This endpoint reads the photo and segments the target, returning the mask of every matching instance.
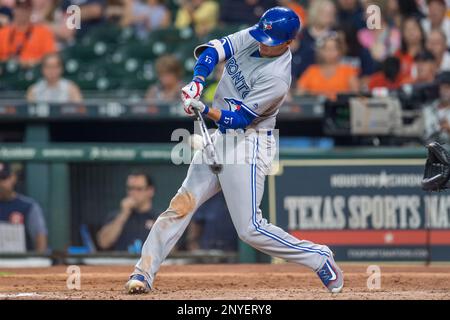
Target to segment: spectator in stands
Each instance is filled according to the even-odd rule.
[[[126,25],[132,25],[135,29],[136,34],[140,39],[144,38],[148,35],[150,31],[161,28],[166,28],[170,26],[171,22],[171,17],[170,12],[164,4],[164,0],[147,0],[144,2],[137,0],[131,0],[131,5],[129,9]]]
[[[248,25],[248,26],[256,24],[263,13],[268,9],[277,5],[277,0],[228,0],[226,1],[220,1],[220,8],[219,12],[220,16],[220,22],[226,25]]]
[[[9,24],[13,19],[13,7],[15,3],[15,0],[0,0],[0,28],[4,26]]]
[[[424,137],[425,142],[429,142],[438,140],[442,143],[450,143],[450,71],[445,71],[439,75],[438,79],[439,87],[439,98],[428,106],[424,107],[423,111],[425,128]]]
[[[416,68],[416,72],[417,74],[414,83],[417,84],[421,84],[432,83],[435,79],[437,72],[438,67],[437,66],[436,60],[434,56],[431,52],[424,50],[416,55],[414,59]]]
[[[0,7],[4,7],[13,8],[15,5],[16,0],[0,0]]]
[[[416,1],[406,0],[387,0],[386,9],[386,19],[388,23],[395,26],[400,30],[402,23],[403,19],[410,16],[414,16],[418,18],[422,18],[423,16],[418,7]]]
[[[101,228],[97,234],[97,240],[99,247],[106,250],[127,251],[130,246],[134,246],[136,241],[144,242],[147,237],[149,231],[156,220],[159,214],[153,207],[153,199],[155,191],[155,187],[149,174],[143,171],[133,171],[128,176],[126,185],[127,191],[127,196],[121,202],[119,210],[112,213],[108,216],[106,224]]]
[[[180,29],[192,26],[197,36],[201,38],[205,36],[217,26],[219,11],[219,7],[218,3],[212,0],[182,0],[181,5],[177,12],[175,22],[175,26]]]
[[[128,26],[123,22],[129,17],[132,12],[132,8],[135,2],[141,0],[107,0],[107,4],[105,12],[106,19],[111,22],[121,24],[121,26]]]
[[[31,0],[18,0],[14,9],[14,18],[11,24],[0,29],[0,61],[5,61],[11,59],[17,59],[23,66],[27,67],[32,66],[40,62],[43,57],[48,54],[56,51],[55,39],[51,30],[44,25],[31,23],[31,19],[32,5]]]
[[[418,3],[425,0],[412,1],[408,0],[396,0],[398,3],[399,10],[402,17],[414,16],[418,18],[422,18],[425,16],[424,15],[421,11],[420,7]]]
[[[386,14],[386,21],[391,25],[395,26],[400,29],[403,18],[403,16],[400,10],[400,7],[399,0],[388,0],[387,2],[385,16]]]
[[[56,0],[32,0],[33,6],[32,14],[31,17],[31,21],[34,23],[49,23],[53,21],[53,15],[55,10],[57,6]]]
[[[445,33],[440,29],[432,29],[428,34],[426,42],[426,48],[433,54],[436,59],[437,64],[439,68],[439,71],[450,71],[450,53],[447,49],[446,44],[447,42]]]
[[[327,0],[315,0],[312,1],[308,10],[308,26],[302,31],[297,39],[292,45],[292,73],[294,79],[298,79],[309,66],[315,63],[315,51],[316,41],[330,32],[334,27],[336,20],[336,8],[333,1]]]
[[[31,102],[66,103],[77,103],[82,102],[83,98],[79,88],[76,84],[69,80],[62,78],[63,70],[63,63],[61,57],[57,54],[48,54],[43,60],[41,69],[43,77],[43,79],[34,84],[28,89],[27,96],[27,100]]]
[[[74,37],[77,38],[81,38],[87,33],[94,28],[101,25],[105,23],[106,9],[106,0],[62,0],[60,8],[61,13],[64,18],[60,20],[58,36],[59,37],[67,41],[71,41]],[[67,28],[66,24],[66,20],[69,15],[66,10],[72,5],[78,5],[80,9],[81,19],[81,29],[74,29]]]
[[[368,88],[371,90],[378,88],[386,88],[390,90],[394,90],[398,89],[405,84],[414,82],[412,78],[401,73],[401,66],[400,61],[397,57],[393,56],[387,58],[382,64],[381,70],[370,76],[368,84]]]
[[[7,8],[11,10],[11,14],[12,12],[12,11],[15,5],[15,1],[17,0],[0,0],[0,8]]]
[[[229,252],[238,250],[238,238],[231,219],[224,197],[223,192],[220,192],[214,196],[197,209],[193,217],[187,231],[187,249],[191,251],[200,250],[221,250]]]
[[[343,25],[345,26],[338,29],[338,33],[342,40],[345,46],[345,52],[344,56],[343,61],[353,66],[358,69],[359,76],[365,84],[367,81],[367,77],[371,75],[375,72],[375,63],[368,49],[361,46],[357,38],[357,30],[351,25]]]
[[[334,32],[317,42],[317,59],[318,63],[310,66],[297,82],[298,94],[312,94],[325,96],[334,101],[339,93],[353,93],[359,91],[358,73],[356,68],[347,64],[341,62],[344,51],[342,40],[338,37],[337,33]]]
[[[174,102],[179,101],[180,97],[180,91],[183,85],[182,81],[183,73],[183,68],[180,62],[175,56],[171,55],[166,55],[159,58],[156,62],[155,66],[158,77],[159,83],[151,86],[147,91],[146,96],[146,100],[159,100],[167,102]]]
[[[13,9],[15,5],[15,1],[17,0],[0,0],[0,7],[6,7],[12,9]]]
[[[30,198],[16,192],[15,188],[18,179],[16,171],[12,170],[10,164],[4,162],[0,162],[0,222],[24,226],[23,227],[24,242],[27,250],[42,253],[47,252],[47,231],[44,216],[41,208],[37,202]]]
[[[358,30],[362,29],[366,27],[366,23],[365,14],[362,6],[359,0],[337,0],[337,15],[338,25],[341,27],[350,27],[353,29]]]
[[[427,18],[422,20],[422,25],[427,35],[433,29],[441,29],[445,33],[447,40],[447,47],[450,47],[450,18],[446,15],[447,11],[447,6],[445,0],[428,0],[428,13]]]
[[[425,35],[420,23],[420,21],[415,17],[411,16],[406,18],[405,18],[402,24],[401,33],[402,34],[401,47],[395,54],[400,60],[401,64],[401,72],[406,76],[416,77],[415,71],[413,67],[414,65],[414,57],[419,53],[424,50],[425,46]]]
[[[362,46],[369,50],[374,61],[379,65],[388,57],[395,53],[400,48],[401,40],[401,35],[399,29],[388,22],[386,14],[387,10],[385,1],[377,2],[379,1],[368,1],[366,5],[374,4],[380,6],[381,12],[381,28],[372,28],[374,29],[365,28],[358,31],[358,39]]]

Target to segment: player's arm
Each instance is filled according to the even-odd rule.
[[[193,78],[191,82],[182,88],[182,100],[191,99],[195,99],[199,100],[204,88],[206,79],[213,71],[217,64],[231,57],[231,53],[232,53],[230,45],[223,45],[221,41],[217,40],[213,40],[196,48],[194,53],[197,60],[193,70]]]
[[[120,212],[114,220],[110,222],[99,230],[97,234],[97,242],[101,249],[107,249],[112,247],[116,242],[120,236],[125,225],[128,220],[129,216],[132,212]]]
[[[214,121],[220,126],[226,129],[243,129],[250,125],[257,116],[256,114],[252,114],[242,107],[234,111],[227,110],[209,107],[202,102],[198,100],[193,99],[189,99],[185,101],[185,110],[189,115],[193,115],[192,107],[196,109],[209,118]]]
[[[241,48],[249,45],[249,41],[255,41],[248,35],[248,29],[245,29],[220,39],[216,39],[212,40],[207,43],[197,46],[194,51],[194,55],[197,60],[194,70],[194,75],[192,80],[189,84],[182,88],[182,93],[181,97],[184,102],[188,99],[195,99],[199,100],[205,85],[205,80],[213,71],[216,65],[221,62],[226,61],[238,52],[240,47]]]
[[[276,111],[269,109],[284,99],[289,89],[288,83],[275,76],[266,76],[259,79],[243,102],[238,100],[240,106],[234,111],[215,108],[210,108],[199,101],[195,99],[190,99],[185,101],[185,111],[190,115],[194,114],[191,108],[195,108],[222,127],[226,129],[236,129],[240,128],[244,129],[263,113],[271,113]]]
[[[45,253],[47,250],[47,235],[48,233],[44,216],[42,209],[37,203],[33,203],[30,209],[28,218],[26,226],[32,240],[34,244],[34,251],[41,253]]]
[[[38,234],[35,239],[35,251],[39,253],[45,253],[47,250],[48,246],[48,242],[47,235],[45,234]]]
[[[122,233],[124,227],[132,213],[135,203],[131,198],[127,197],[121,201],[121,208],[119,213],[109,222],[100,229],[97,234],[97,241],[99,246],[103,249],[107,249],[112,247],[116,242],[119,238]]]

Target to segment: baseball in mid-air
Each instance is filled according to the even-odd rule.
[[[189,138],[189,143],[191,147],[195,150],[199,150],[203,148],[203,139],[201,135],[197,134],[192,134]]]

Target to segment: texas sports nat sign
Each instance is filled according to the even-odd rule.
[[[269,177],[269,201],[272,220],[298,238],[328,245],[334,249],[338,259],[351,260],[450,260],[450,192],[432,193],[425,193],[420,186],[423,174],[424,160],[392,159],[339,159],[335,160],[282,160],[277,174]]]

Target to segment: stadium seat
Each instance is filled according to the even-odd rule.
[[[121,80],[121,85],[124,89],[133,90],[146,90],[149,86],[157,81],[157,79],[154,68],[153,64],[149,62],[142,62],[136,66],[136,70],[132,71],[125,66],[126,76]]]
[[[103,56],[115,48],[111,45],[102,41],[97,41],[91,44],[77,44],[73,46],[67,48],[61,52],[61,56],[62,56],[64,60],[71,59],[71,58],[81,60],[84,62],[96,59]]]
[[[118,43],[121,44],[127,44],[128,42],[137,41],[138,39],[136,36],[136,35],[135,31],[133,27],[125,27],[123,28],[122,28],[118,36]]]
[[[112,23],[104,23],[104,24],[94,27],[88,32],[80,39],[80,43],[84,45],[90,45],[94,44],[99,41],[107,43],[118,43],[120,38],[117,36],[121,34],[122,28],[116,24]]]
[[[99,76],[101,77],[96,77],[91,79],[79,80],[77,80],[77,83],[81,89],[82,90],[103,91],[115,90],[116,89],[120,87],[120,82],[116,79]]]
[[[193,40],[184,42],[180,44],[174,49],[173,53],[181,62],[185,71],[185,75],[187,73],[192,73],[193,69],[194,66],[196,61],[194,55],[194,51],[195,47],[199,45],[199,44],[198,40]]]
[[[12,61],[7,62],[2,64],[1,68],[2,70],[1,76],[2,82],[2,88],[6,89],[19,91],[26,90],[29,86],[37,81],[41,76],[40,65],[27,69],[22,69],[16,62]]]
[[[159,29],[155,30],[150,33],[148,39],[151,42],[155,42],[176,43],[180,43],[181,41],[192,40],[195,36],[191,28],[178,29],[174,27],[169,27],[171,28]]]
[[[120,63],[124,61],[128,58],[134,58],[140,60],[151,59],[155,59],[158,55],[154,53],[153,47],[153,43],[146,41],[138,41],[134,42],[130,42],[125,45],[120,46],[113,54],[113,62]]]
[[[5,62],[2,63],[2,69],[1,73],[2,77],[5,77],[16,74],[19,72],[20,72],[20,66],[16,61],[12,60]]]
[[[34,82],[35,81],[31,81],[22,77],[15,77],[17,78],[12,78],[8,80],[8,88],[12,90],[19,91],[26,91]]]
[[[156,82],[154,81],[149,81],[142,79],[136,78],[132,79],[128,78],[129,79],[124,79],[121,83],[121,88],[122,88],[126,90],[138,90],[142,91],[147,90],[150,85]]]

